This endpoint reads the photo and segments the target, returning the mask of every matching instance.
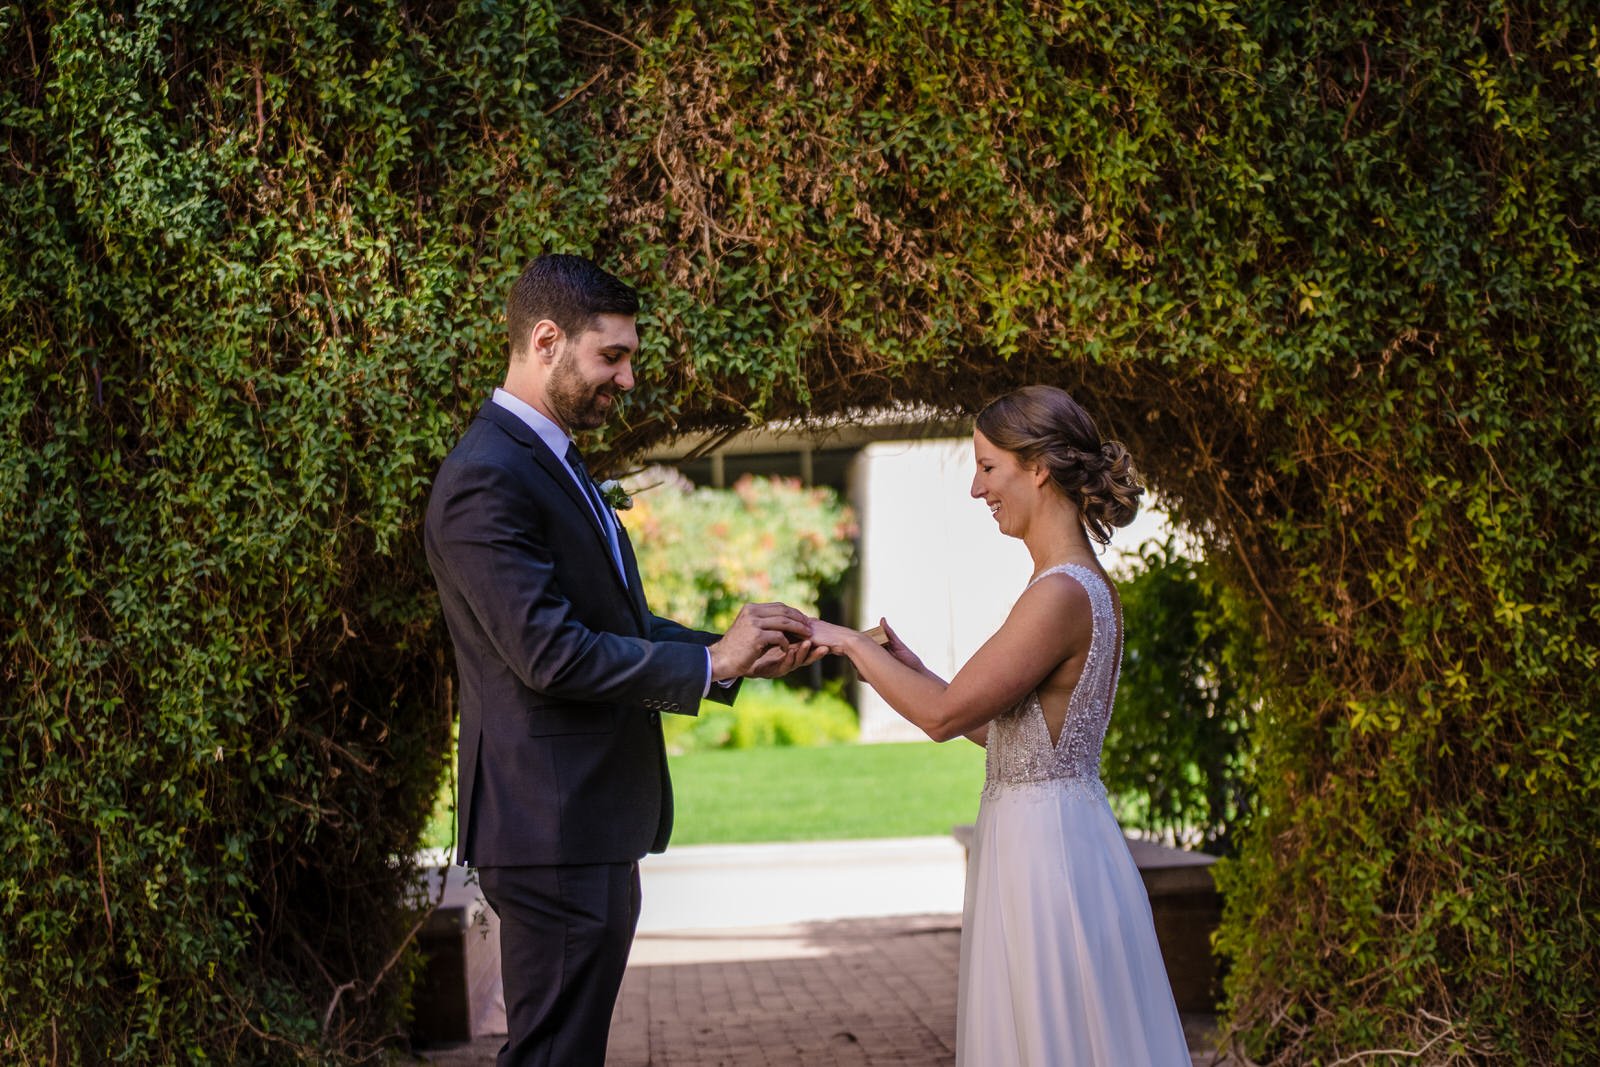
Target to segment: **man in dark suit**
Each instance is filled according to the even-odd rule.
[[[498,1065],[603,1065],[611,1015],[639,914],[638,859],[667,845],[672,823],[672,798],[659,714],[695,714],[703,695],[729,703],[741,676],[776,676],[814,659],[806,616],[781,604],[746,605],[725,636],[696,631],[650,614],[628,537],[595,488],[572,441],[573,433],[601,426],[621,392],[632,388],[638,300],[629,286],[579,256],[545,255],[531,263],[514,285],[506,308],[511,355],[505,384],[480,411],[437,475],[426,514],[425,546],[455,650],[460,689],[457,861],[477,867],[482,892],[499,917],[508,1038]]]

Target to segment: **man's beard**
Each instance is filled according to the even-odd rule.
[[[612,405],[601,400],[603,396],[615,397],[613,392],[602,387],[590,387],[573,367],[573,356],[563,353],[554,366],[547,381],[546,394],[554,416],[570,431],[591,430],[603,425]]]

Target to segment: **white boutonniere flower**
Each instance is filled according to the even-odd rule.
[[[608,506],[617,511],[624,511],[633,508],[633,500],[621,483],[615,480],[607,480],[598,484],[599,491],[602,498]]]

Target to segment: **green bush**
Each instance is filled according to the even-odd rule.
[[[1124,824],[1213,852],[1225,853],[1248,811],[1247,744],[1253,709],[1249,687],[1258,674],[1256,637],[1246,624],[1248,610],[1206,564],[1186,558],[1170,539],[1144,545],[1134,571],[1118,584],[1124,619],[1124,661],[1102,763],[1103,776]]]
[[[484,121],[523,124],[535,140],[544,101],[506,91],[504,76],[557,85],[563,66],[547,20],[511,13],[413,18],[398,6],[176,4],[0,4],[0,517],[0,953],[0,1060],[11,1063],[260,1063],[368,1056],[400,1035],[412,961],[402,950],[421,917],[410,857],[444,766],[450,719],[444,639],[415,532],[430,475],[462,422],[461,352],[489,343],[508,271],[474,242],[493,229],[475,199],[500,166],[478,149]]]
[[[657,468],[624,479],[624,485],[645,487],[634,492],[632,508],[621,513],[637,555],[641,575],[655,613],[704,630],[725,631],[745,602],[781,601],[815,616],[818,610],[818,595],[839,581],[851,563],[855,530],[852,514],[830,487],[805,488],[794,479],[742,477],[731,489],[694,488],[673,472]]]
[[[855,741],[859,736],[859,722],[855,710],[833,690],[810,691],[794,688],[779,682],[753,679],[744,682],[733,706],[703,700],[697,716],[663,716],[663,729],[669,751],[675,754],[716,748],[741,749],[758,747],[813,746]]]

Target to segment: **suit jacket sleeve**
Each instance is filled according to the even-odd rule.
[[[722,635],[686,627],[672,620],[650,614],[650,637],[652,641],[674,641],[708,646],[719,640]],[[743,679],[736,679],[727,685],[718,684],[713,678],[706,691],[705,699],[729,705],[733,704]],[[706,666],[709,672],[709,659]]]
[[[684,708],[697,708],[706,674],[706,641],[665,637],[654,640],[589,629],[577,616],[567,593],[559,585],[552,547],[525,482],[497,462],[467,464],[454,479],[439,510],[435,534],[439,557],[498,655],[529,689],[555,700],[602,703],[639,703],[664,700]]]

